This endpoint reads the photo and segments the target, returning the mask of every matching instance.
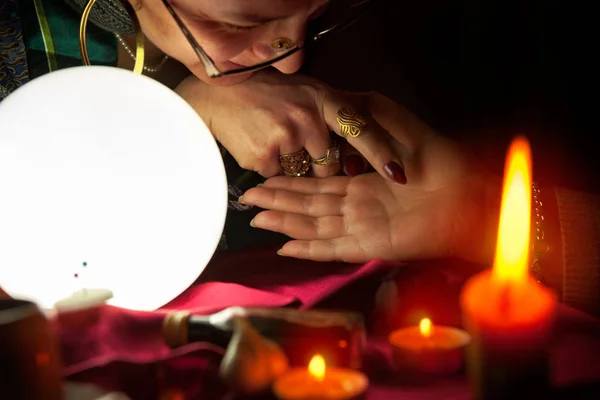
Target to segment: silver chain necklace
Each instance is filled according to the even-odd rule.
[[[169,56],[165,54],[162,59],[157,65],[153,67],[149,67],[145,66],[143,68],[144,71],[151,73],[155,73],[159,71],[164,65],[169,58]],[[124,40],[120,35],[115,33],[115,36],[119,42],[134,61],[136,60],[136,56],[132,50],[129,47]]]

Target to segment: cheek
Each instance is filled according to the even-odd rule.
[[[151,6],[143,8],[138,14],[143,31],[149,40],[165,53],[186,65],[192,65],[199,62],[196,54],[191,45],[179,28],[168,14],[161,9],[157,10]],[[229,60],[251,46],[257,39],[256,31],[230,33],[221,31],[210,23],[197,23],[187,22],[188,28],[195,39],[215,62],[221,62]]]
[[[149,7],[145,7],[138,14],[143,31],[148,40],[166,54],[175,59],[185,64],[193,63],[198,61],[193,50],[181,31],[170,19],[165,19],[165,13],[170,18],[166,12],[157,12]]]
[[[257,38],[250,32],[246,33],[238,33],[234,34],[220,33],[209,33],[197,38],[196,39],[207,53],[216,62],[221,62],[230,60],[250,48]]]

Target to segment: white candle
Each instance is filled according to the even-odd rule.
[[[113,297],[112,291],[105,289],[83,289],[73,293],[70,297],[60,300],[55,303],[54,307],[57,312],[68,312],[79,311],[100,306],[104,304]]]

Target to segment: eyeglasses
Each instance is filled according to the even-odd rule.
[[[314,43],[329,34],[343,30],[357,22],[363,15],[366,7],[372,0],[332,0],[322,15],[307,24],[307,33],[305,43]],[[161,0],[171,15],[202,63],[208,76],[212,78],[254,72],[268,67],[292,55],[307,46],[295,45],[279,42],[273,44],[274,56],[252,66],[247,66],[223,71],[219,69],[209,55],[205,52],[167,0]]]

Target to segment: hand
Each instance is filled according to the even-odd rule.
[[[471,261],[486,263],[492,260],[496,232],[501,182],[488,176],[469,159],[457,144],[440,136],[404,108],[377,94],[354,97],[366,103],[373,117],[394,137],[396,150],[402,157],[408,178],[408,185],[393,184],[372,173],[353,177],[303,178],[278,177],[267,180],[264,185],[248,190],[242,197],[242,202],[265,208],[251,223],[255,227],[283,233],[295,239],[285,244],[280,251],[281,255],[319,261],[365,262],[374,259],[384,259],[398,261],[445,257],[458,257]]]
[[[187,79],[176,90],[203,118],[217,139],[232,155],[242,168],[255,171],[266,177],[283,174],[278,155],[296,152],[304,147],[313,158],[322,158],[332,146],[330,130],[340,135],[340,128],[336,118],[338,109],[349,105],[340,94],[318,81],[301,75],[285,75],[275,71],[261,71],[249,79],[236,85],[223,87],[209,86],[194,78]],[[380,174],[388,180],[405,183],[405,177],[400,164],[400,159],[389,143],[389,134],[366,115],[368,123],[357,138],[349,137],[348,142],[357,149]],[[335,175],[341,166],[337,163],[327,166],[312,165],[313,175],[320,177]],[[345,140],[338,137],[337,142]]]

